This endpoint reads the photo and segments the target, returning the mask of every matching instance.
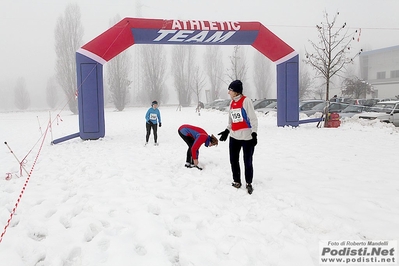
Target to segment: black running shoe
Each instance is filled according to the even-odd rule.
[[[252,194],[253,190],[254,190],[251,184],[248,184],[247,183],[246,188],[249,194]]]
[[[242,186],[242,184],[238,182],[234,182],[233,181],[232,186],[238,189]]]

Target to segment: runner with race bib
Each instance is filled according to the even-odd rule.
[[[157,143],[158,138],[157,131],[158,123],[160,128],[162,125],[160,112],[158,108],[158,102],[153,100],[151,108],[149,108],[145,116],[146,122],[146,138],[145,147],[148,143],[150,134],[151,134],[151,129],[152,129],[154,136],[154,145],[158,147],[158,141]]]
[[[230,106],[228,124],[226,129],[217,135],[221,135],[219,141],[225,141],[230,133],[229,144],[229,154],[233,180],[232,186],[238,189],[242,186],[241,179],[241,171],[239,161],[240,151],[243,150],[244,159],[246,188],[249,194],[252,194],[253,190],[252,182],[253,180],[253,156],[255,148],[257,144],[257,138],[258,120],[251,100],[242,94],[243,88],[242,82],[239,80],[235,80],[228,86],[228,93],[232,100]]]

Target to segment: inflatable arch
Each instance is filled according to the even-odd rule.
[[[278,106],[277,115],[277,126],[298,126],[300,122],[298,109],[299,95],[298,83],[299,79],[299,56],[293,49],[270,31],[259,22],[245,22],[185,20],[173,20],[130,18],[124,18],[114,26],[80,48],[76,53],[76,62],[78,97],[79,123],[79,132],[53,141],[54,144],[73,138],[78,137],[84,140],[103,138],[105,134],[103,84],[103,65],[126,49],[135,44],[211,45],[251,45],[277,65],[277,102]]]

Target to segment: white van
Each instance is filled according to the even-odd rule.
[[[390,114],[389,121],[395,125],[397,127],[399,127],[399,103],[396,103],[395,107],[394,108],[391,112]]]
[[[368,119],[370,120],[379,119],[381,122],[392,123],[396,126],[399,126],[399,101],[382,101],[371,107],[369,108],[367,112],[365,112],[358,114],[352,117],[357,117],[361,119]]]

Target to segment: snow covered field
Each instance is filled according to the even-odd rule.
[[[0,151],[0,230],[4,233],[0,247],[0,264],[10,266],[22,265],[55,266],[78,265],[209,266],[319,265],[319,240],[399,240],[399,169],[398,164],[399,128],[373,121],[346,120],[337,129],[317,128],[314,123],[302,125],[297,128],[277,127],[275,114],[264,116],[259,113],[258,143],[254,157],[254,193],[248,196],[244,187],[237,190],[231,186],[232,179],[228,157],[228,142],[220,142],[218,147],[201,147],[199,161],[204,171],[184,168],[186,145],[177,134],[177,129],[181,124],[188,123],[202,127],[210,134],[216,134],[225,129],[228,113],[202,109],[200,117],[192,107],[177,111],[175,107],[161,107],[162,126],[159,130],[159,146],[152,146],[152,134],[149,146],[145,147],[145,113],[148,108],[129,108],[120,113],[106,108],[106,137],[100,140],[86,141],[77,138],[52,146],[50,131],[42,145],[41,132],[45,132],[49,112],[14,112],[0,113],[0,138],[3,146]],[[54,139],[78,132],[78,117],[63,111],[58,124],[53,124]],[[19,164],[7,147],[5,140],[19,160],[27,156],[26,169],[32,173],[28,180],[26,172],[19,178]],[[8,227],[7,222],[25,185],[25,190]],[[6,173],[12,173],[12,180],[5,180]]]

